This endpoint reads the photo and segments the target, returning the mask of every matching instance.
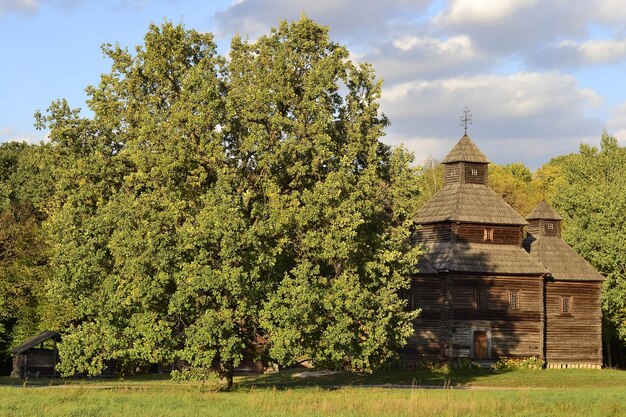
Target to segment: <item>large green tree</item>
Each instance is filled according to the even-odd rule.
[[[626,148],[620,147],[614,137],[603,133],[600,148],[581,145],[580,153],[559,158],[550,164],[558,166],[564,179],[557,190],[554,200],[554,205],[565,218],[564,239],[601,272],[606,276],[603,294],[604,315],[610,325],[606,330],[615,329],[621,340],[626,340],[626,172]]]
[[[217,54],[211,36],[170,24],[150,27],[143,45],[133,53],[116,45],[103,48],[113,62],[111,73],[103,75],[99,86],[87,88],[94,117],[83,117],[61,100],[53,104],[46,115],[39,115],[40,126],[48,126],[58,159],[55,211],[47,225],[53,243],[51,260],[56,272],[48,288],[51,299],[60,309],[53,323],[66,333],[61,348],[61,371],[98,373],[110,358],[128,372],[147,364],[184,360],[185,367],[179,376],[201,378],[215,369],[232,384],[232,371],[258,342],[265,340],[268,355],[279,364],[288,365],[306,359],[322,366],[369,371],[387,361],[411,334],[414,312],[405,312],[397,291],[404,287],[420,252],[409,244],[411,201],[420,192],[409,154],[401,148],[393,150],[379,141],[388,120],[378,111],[379,85],[370,66],[351,63],[346,48],[329,41],[327,29],[304,17],[299,22],[285,23],[254,42],[233,39],[228,61]]]
[[[0,145],[0,316],[0,364],[9,358],[7,350],[27,338],[40,329],[43,318],[46,314],[45,291],[45,282],[49,274],[47,247],[41,224],[46,217],[48,201],[53,188],[49,170],[48,146],[34,146],[23,143],[10,142]]]

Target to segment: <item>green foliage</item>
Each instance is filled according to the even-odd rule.
[[[444,173],[444,169],[443,165],[433,158],[428,158],[423,165],[419,167],[419,185],[420,193],[415,205],[415,209],[417,209],[427,202],[439,189],[443,187]]]
[[[521,163],[513,163],[508,165],[495,165],[493,164],[489,166],[489,185],[510,205],[523,215],[528,214],[536,206],[538,202],[545,198],[539,178],[531,173],[530,169]]]
[[[480,369],[481,365],[480,364],[473,361],[469,358],[465,357],[460,357],[455,360],[455,361],[451,363],[453,369],[461,370],[465,370]]]
[[[533,356],[528,358],[517,359],[502,357],[495,363],[494,368],[497,371],[511,370],[528,369],[539,370],[543,368],[544,362],[542,358]]]
[[[59,309],[49,322],[68,331],[61,346],[61,371],[67,375],[82,372],[97,374],[111,358],[127,373],[149,364],[182,360],[186,367],[176,377],[203,379],[213,370],[232,383],[232,371],[259,342],[266,341],[269,354],[278,364],[289,365],[305,357],[322,366],[369,371],[386,362],[413,331],[411,323],[417,312],[403,312],[404,302],[398,296],[421,251],[409,243],[413,199],[420,193],[415,173],[409,166],[412,157],[402,148],[392,150],[379,141],[388,120],[379,113],[380,86],[370,66],[352,64],[345,48],[329,41],[327,30],[304,17],[299,22],[285,23],[254,42],[233,39],[228,61],[217,55],[211,34],[201,34],[168,23],[151,27],[134,55],[119,46],[104,46],[105,53],[113,62],[111,72],[103,75],[99,86],[87,88],[94,117],[86,119],[61,100],[53,103],[45,115],[37,114],[39,127],[50,126],[54,152],[58,156],[54,210],[46,226],[53,243],[51,252],[54,275],[47,286],[49,298]]]
[[[603,305],[606,318],[615,325],[622,339],[626,339],[626,226],[624,222],[626,209],[626,149],[619,146],[615,138],[603,132],[600,149],[581,144],[580,153],[567,156],[558,161],[564,180],[554,199],[554,206],[565,217],[564,239],[595,267],[607,277],[603,293]]]
[[[8,356],[7,350],[40,330],[41,318],[48,312],[44,296],[45,282],[49,274],[47,246],[41,226],[42,220],[46,218],[47,202],[52,182],[47,165],[47,146],[30,146],[24,143],[11,142],[0,145],[0,225],[0,305],[0,363]]]

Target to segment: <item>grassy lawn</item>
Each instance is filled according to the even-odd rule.
[[[217,392],[217,381],[205,384],[172,382],[166,377],[146,376],[128,379],[110,379],[28,380],[24,389],[24,381],[0,377],[0,416],[104,416],[115,415],[139,417],[146,416],[273,416],[480,416],[626,416],[626,372],[611,370],[521,370],[505,372],[479,371],[422,370],[415,372],[381,372],[368,376],[343,373],[322,376],[304,371],[293,371],[253,377],[238,377],[235,392]],[[471,389],[438,390],[405,388],[397,389],[358,386],[392,384],[413,385],[442,385],[448,381],[453,386]],[[18,382],[13,386],[5,386],[9,382]]]

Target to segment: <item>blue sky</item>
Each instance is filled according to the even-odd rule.
[[[459,116],[465,106],[472,108],[473,122],[468,133],[494,163],[522,162],[536,168],[558,154],[576,152],[580,143],[598,144],[603,128],[626,144],[626,81],[626,4],[621,0],[391,0],[318,0],[311,2],[289,0],[187,1],[161,0],[0,0],[0,92],[0,141],[21,140],[37,143],[47,135],[33,128],[33,113],[38,109],[45,110],[53,99],[66,98],[71,106],[85,108],[85,86],[98,83],[99,75],[109,71],[110,62],[101,55],[100,45],[107,42],[133,47],[140,44],[149,24],[169,20],[197,30],[215,33],[221,53],[227,54],[230,37],[237,32],[252,39],[269,31],[281,19],[296,19],[303,11],[319,23],[330,26],[331,38],[348,46],[355,60],[371,62],[384,84],[381,106],[392,122],[384,141],[394,145],[402,143],[416,154],[418,163],[430,156],[441,159],[460,137]]]

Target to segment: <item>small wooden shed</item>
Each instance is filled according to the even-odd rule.
[[[60,333],[53,331],[45,331],[27,340],[15,348],[11,349],[13,356],[13,365],[11,377],[20,378],[24,378],[28,376],[57,376],[55,368],[58,361],[58,352],[56,344],[60,341]],[[47,341],[51,341],[51,343],[46,344]]]

